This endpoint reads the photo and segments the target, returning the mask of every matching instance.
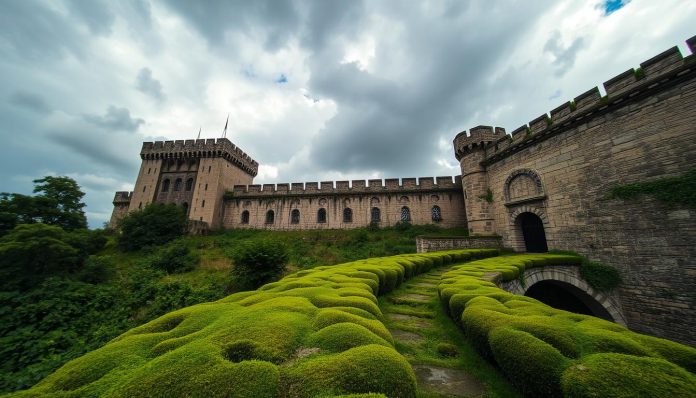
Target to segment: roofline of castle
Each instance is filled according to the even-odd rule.
[[[213,158],[218,157],[226,159],[253,177],[257,176],[259,163],[253,159],[242,150],[226,138],[219,138],[217,139],[195,139],[167,141],[144,142],[140,154],[142,160],[161,159]]]
[[[641,63],[638,71],[632,68],[606,81],[603,86],[607,95],[602,97],[598,87],[594,87],[551,111],[540,116],[514,130],[508,136],[504,129],[487,126],[480,126],[458,133],[453,140],[455,155],[458,160],[474,149],[485,150],[486,156],[480,165],[487,166],[507,157],[525,148],[568,130],[586,123],[593,118],[613,111],[644,99],[680,83],[696,77],[696,36],[685,41],[692,53],[684,58],[679,49],[675,46]]]
[[[400,183],[399,178],[377,179],[363,180],[310,182],[271,184],[235,185],[232,191],[228,191],[227,200],[244,198],[245,199],[279,197],[287,197],[339,195],[372,194],[395,194],[441,192],[453,191],[460,192],[462,188],[460,176],[403,178]]]

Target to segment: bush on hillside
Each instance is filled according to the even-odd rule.
[[[120,247],[127,251],[134,251],[149,246],[156,246],[165,244],[181,236],[186,232],[187,224],[187,217],[182,208],[173,204],[163,204],[153,203],[140,210],[133,212],[129,214],[119,221],[120,234],[118,237],[118,242]]]
[[[283,243],[267,239],[259,239],[257,240],[251,240],[241,244],[232,254],[232,258],[234,262],[234,266],[232,270],[232,275],[239,287],[247,289],[255,289],[266,283],[271,282],[275,280],[282,275],[285,270],[289,257],[288,249]]]
[[[155,268],[160,269],[170,274],[187,272],[193,270],[196,266],[198,264],[199,258],[190,251],[188,247],[178,240],[169,244],[156,252],[149,261],[149,265]]]

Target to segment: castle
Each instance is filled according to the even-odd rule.
[[[615,295],[626,324],[635,330],[695,345],[696,315],[696,210],[688,208],[669,208],[649,196],[632,201],[607,198],[613,186],[684,174],[696,165],[696,36],[686,41],[692,53],[684,59],[676,46],[605,82],[605,97],[596,87],[507,134],[504,129],[480,126],[458,134],[453,141],[455,155],[460,164],[462,176],[371,180],[252,185],[259,164],[227,139],[145,142],[141,151],[142,164],[133,192],[116,192],[111,224],[127,213],[153,202],[181,204],[193,221],[206,228],[258,228],[282,230],[361,227],[374,223],[387,227],[402,221],[417,224],[435,223],[444,227],[466,226],[472,235],[490,236],[501,245],[520,251],[572,250],[618,268],[623,281]],[[437,248],[441,241],[421,242],[425,250]]]

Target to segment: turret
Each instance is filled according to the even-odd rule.
[[[501,128],[494,128],[490,126],[480,126],[470,129],[469,134],[465,131],[458,134],[453,141],[455,155],[460,164],[468,227],[471,234],[491,234],[496,232],[489,196],[488,176],[485,167],[480,164],[485,158],[485,146],[496,141],[505,135],[505,130]]]

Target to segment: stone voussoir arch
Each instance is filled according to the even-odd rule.
[[[545,192],[541,177],[535,170],[531,169],[524,168],[522,169],[517,169],[511,172],[506,179],[504,183],[503,190],[504,202],[510,202],[510,185],[513,180],[519,176],[524,175],[530,177],[534,182],[536,186],[538,195],[544,195]]]
[[[544,267],[532,268],[524,271],[521,280],[525,283],[521,283],[520,279],[497,283],[500,288],[514,294],[523,295],[534,285],[539,282],[546,281],[550,281],[561,282],[573,286],[586,294],[605,310],[611,316],[611,320],[623,326],[627,326],[626,321],[619,298],[615,292],[599,292],[591,286],[581,277],[578,266],[548,266]]]
[[[548,219],[544,210],[540,205],[523,205],[518,207],[511,211],[510,216],[510,221],[513,227],[517,219],[520,214],[528,212],[537,215],[541,219],[544,224],[548,224]]]

